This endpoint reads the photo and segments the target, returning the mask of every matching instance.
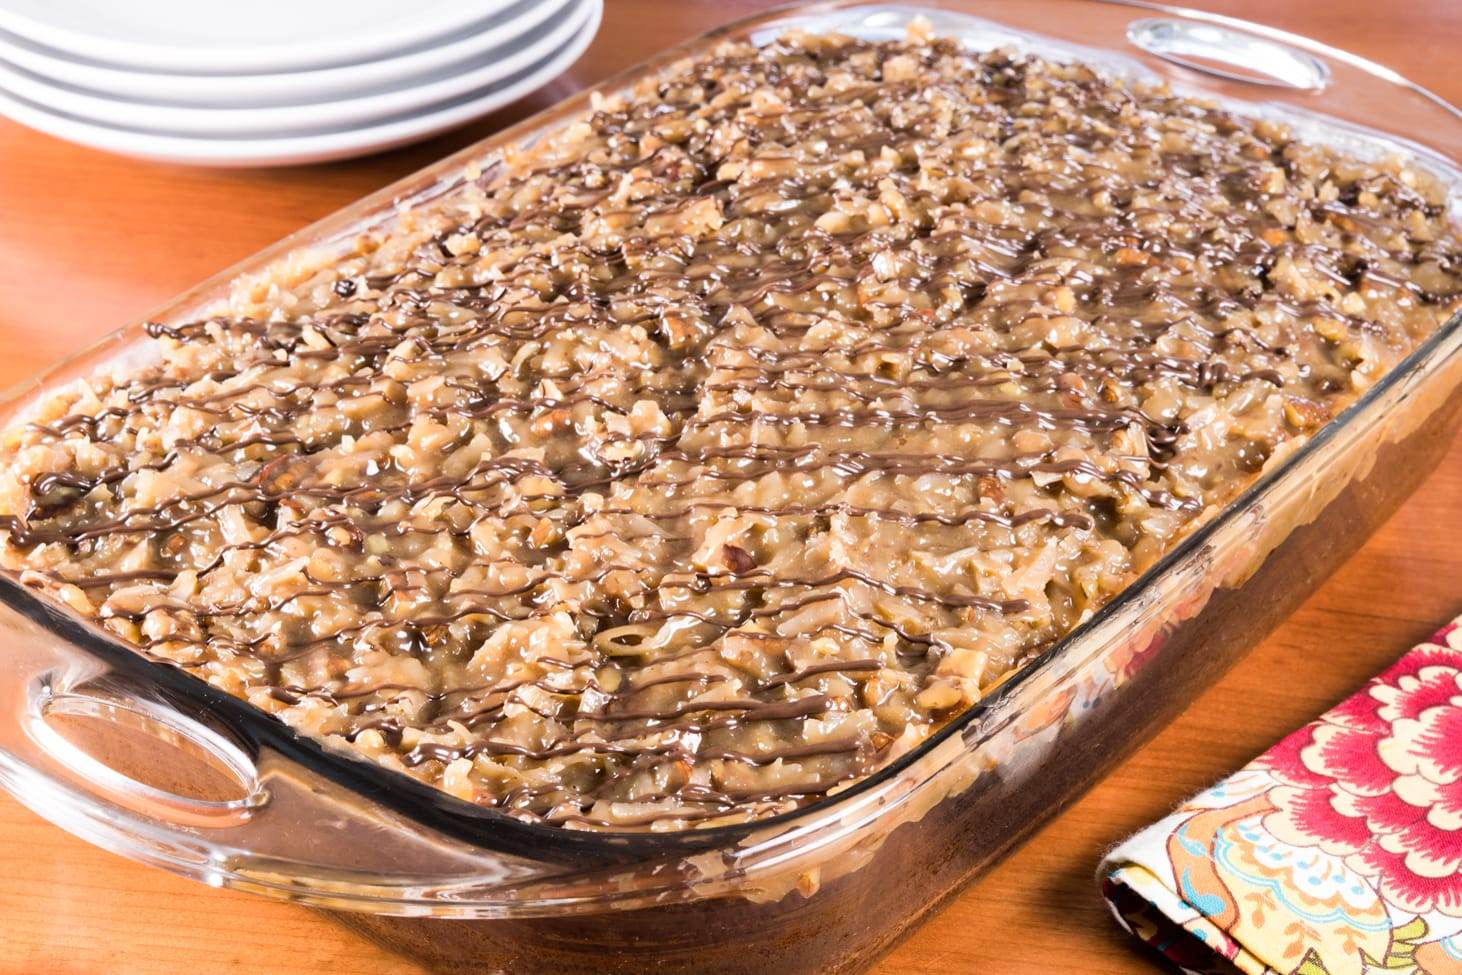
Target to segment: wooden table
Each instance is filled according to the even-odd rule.
[[[1461,442],[1411,502],[1286,624],[1170,727],[894,951],[875,969],[879,973],[1084,973],[1158,971],[1119,935],[1096,897],[1091,875],[1101,851],[1326,708],[1462,607],[1462,446]],[[426,144],[358,161],[272,171],[208,171],[131,161],[70,145],[0,121],[0,385],[17,381],[293,229],[702,29],[764,5],[754,1],[610,0],[604,28],[584,58],[563,76],[518,106]],[[188,882],[102,852],[45,823],[6,797],[0,799],[0,974],[201,973],[268,975],[319,971],[342,975],[417,975],[420,971],[303,909]],[[1187,0],[1190,4],[1272,23],[1364,54],[1398,69],[1456,102],[1462,102],[1462,81],[1454,70],[1456,38],[1462,37],[1462,4],[1447,0],[1379,4],[1371,0]]]

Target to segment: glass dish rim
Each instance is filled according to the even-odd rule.
[[[817,820],[851,800],[886,785],[948,741],[975,728],[1023,688],[1151,590],[1158,581],[1203,548],[1218,531],[1251,510],[1298,466],[1328,445],[1353,418],[1401,384],[1436,371],[1462,351],[1459,347],[1425,368],[1437,351],[1462,333],[1460,310],[1360,397],[1282,461],[1259,476],[1079,626],[1021,664],[983,698],[953,718],[904,755],[833,794],[777,815],[727,825],[659,832],[632,830],[576,830],[522,820],[495,808],[480,806],[300,733],[281,720],[166,661],[153,659],[0,570],[0,603],[54,636],[105,660],[116,671],[164,694],[172,704],[202,710],[229,736],[240,738],[254,757],[265,747],[366,799],[478,849],[569,865],[609,865],[705,851],[759,833]],[[462,178],[463,166],[539,134],[550,133],[588,106],[594,93],[616,92],[725,36],[774,27],[791,18],[865,8],[961,15],[999,25],[999,20],[909,0],[833,0],[809,4],[795,3],[752,14],[694,36],[339,209],[185,291],[148,316],[178,312],[243,273],[256,271],[299,249],[326,245],[365,221],[375,224],[388,215],[385,204],[451,190]],[[1139,0],[1078,0],[1225,24],[1322,50],[1389,83],[1408,88],[1462,119],[1462,111],[1428,90],[1375,63],[1303,37],[1224,15]],[[111,333],[93,345],[7,392],[2,405],[9,420],[48,381],[138,328],[136,322]],[[1010,26],[1012,31],[1042,40],[1039,32]],[[1417,146],[1428,154],[1458,167],[1435,150]],[[1395,143],[1405,138],[1377,132]],[[335,228],[350,213],[355,219]]]

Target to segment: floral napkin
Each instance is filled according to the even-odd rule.
[[[1276,975],[1462,975],[1462,624],[1460,617],[1315,722],[1293,733],[1248,766],[1116,847],[1098,870],[1103,893],[1119,923],[1189,973]]]

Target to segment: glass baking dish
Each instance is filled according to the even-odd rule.
[[[592,972],[860,971],[997,856],[1084,788],[1258,641],[1399,505],[1446,452],[1462,417],[1462,316],[1455,317],[1340,417],[1282,460],[1078,630],[1028,664],[918,749],[866,780],[796,812],[745,825],[669,833],[576,832],[522,823],[302,738],[281,722],[181,671],[148,660],[6,574],[0,574],[0,784],[45,818],[103,848],[201,880],[311,905],[442,970]],[[836,3],[776,11],[711,32],[598,87],[609,93],[726,38],[762,41],[789,27],[897,37],[915,15],[976,48],[1005,46],[1166,81],[1240,112],[1280,117],[1356,154],[1403,153],[1460,192],[1462,113],[1384,68],[1300,37],[1210,14],[1116,0],[954,0],[920,6]],[[425,202],[492,168],[507,147],[525,147],[585,111],[594,92],[586,92],[349,207],[184,294],[150,318],[171,325],[203,316],[239,276],[342,250],[363,230],[388,226],[403,208]],[[137,324],[35,380],[0,404],[0,427],[23,421],[38,392],[149,354]]]

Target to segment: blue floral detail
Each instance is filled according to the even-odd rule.
[[[1236,844],[1221,833],[1215,836],[1213,846],[1215,859],[1226,869],[1233,874],[1272,893],[1288,911],[1315,924],[1330,924],[1340,921],[1360,931],[1378,933],[1392,930],[1394,924],[1383,915],[1378,921],[1367,921],[1354,917],[1342,907],[1336,907],[1324,914],[1316,914],[1292,902],[1287,895],[1286,885],[1274,878],[1254,875],[1240,868],[1231,854]],[[1315,883],[1315,878],[1311,876],[1310,881]]]
[[[1189,823],[1185,823],[1174,834],[1175,838],[1185,851],[1196,856],[1204,856],[1208,854],[1209,850],[1208,844],[1200,840],[1195,840],[1189,837],[1187,832]]]
[[[1205,916],[1214,916],[1222,912],[1225,906],[1224,900],[1218,895],[1201,893],[1192,885],[1189,872],[1184,870],[1179,880],[1181,890],[1183,898],[1186,902]]]

